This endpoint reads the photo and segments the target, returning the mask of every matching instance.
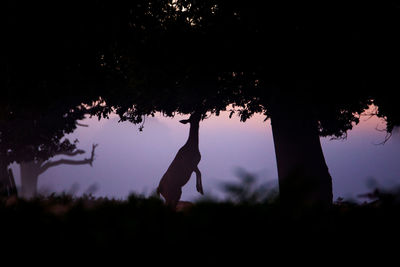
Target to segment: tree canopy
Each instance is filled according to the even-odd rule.
[[[199,108],[217,113],[232,103],[237,108],[243,121],[256,112],[263,112],[270,117],[275,105],[300,106],[305,109],[300,112],[319,121],[320,135],[342,137],[358,120],[359,114],[373,103],[393,107],[393,90],[398,88],[395,63],[399,56],[397,51],[398,9],[394,3],[371,4],[360,2],[349,3],[339,2],[332,6],[327,4],[309,4],[292,2],[267,4],[252,0],[244,5],[239,1],[178,1],[173,5],[167,1],[154,8],[151,1],[140,4],[131,13],[137,12],[146,16],[130,16],[125,23],[131,25],[118,41],[121,45],[112,51],[114,57],[105,54],[103,60],[108,69],[118,70],[121,88],[109,90],[101,96],[124,119],[141,123],[142,116],[153,114],[158,111],[170,116],[175,112],[190,113]],[[385,107],[380,107],[379,115],[388,120],[388,132],[395,126],[398,112],[385,111]],[[146,13],[140,9],[148,6]]]
[[[359,115],[372,103],[379,107],[377,115],[386,119],[388,134],[400,123],[396,94],[398,88],[399,58],[400,3],[396,1],[375,3],[338,1],[334,3],[313,3],[293,1],[266,3],[258,1],[187,0],[145,0],[119,1],[92,0],[88,1],[7,1],[7,53],[4,65],[6,86],[1,98],[1,154],[7,155],[21,147],[25,150],[32,146],[41,157],[51,156],[62,135],[73,130],[86,113],[103,117],[114,111],[124,120],[141,123],[144,117],[160,112],[169,117],[177,113],[210,112],[217,115],[231,106],[232,116],[236,111],[244,122],[255,113],[263,113],[272,120],[278,162],[291,162],[292,166],[284,168],[293,169],[303,165],[310,170],[315,167],[303,161],[300,151],[313,146],[314,161],[319,157],[320,173],[307,173],[315,177],[324,172],[329,179],[318,136],[343,137],[359,120]],[[303,136],[313,136],[306,141],[287,134],[295,130],[303,131]],[[291,139],[292,147],[287,151],[281,145]],[[32,139],[31,131],[35,131],[37,139]],[[297,154],[289,161],[289,154]]]
[[[38,103],[36,98],[50,102],[56,97],[77,97],[77,102],[90,103],[100,97],[108,103],[93,111],[104,115],[114,108],[122,118],[140,123],[142,116],[159,111],[171,116],[174,112],[191,113],[194,107],[201,106],[205,111],[218,112],[233,104],[239,108],[243,121],[256,112],[264,112],[269,116],[278,98],[289,96],[305,108],[308,116],[315,116],[320,123],[321,135],[342,136],[357,119],[357,115],[376,99],[376,104],[391,106],[389,90],[397,89],[395,62],[398,58],[398,46],[399,8],[395,1],[389,3],[337,2],[333,5],[326,3],[300,3],[293,1],[282,3],[270,3],[230,1],[211,0],[159,1],[150,0],[116,1],[93,0],[84,2],[72,1],[8,2],[9,47],[6,59],[8,98],[21,100],[21,89],[28,103]],[[384,107],[380,107],[382,116],[388,120],[388,131],[396,122],[397,112],[390,112]]]

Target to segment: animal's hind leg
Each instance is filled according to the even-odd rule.
[[[180,199],[182,194],[182,190],[181,189],[171,192],[171,193],[166,201],[166,205],[174,209],[176,209],[176,207]]]

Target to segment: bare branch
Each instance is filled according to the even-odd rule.
[[[99,144],[93,144],[92,146],[91,157],[90,160],[89,158],[90,162],[91,167],[94,160],[95,154],[95,149],[98,145]]]
[[[81,154],[84,154],[85,152],[84,150],[78,149],[77,150],[71,151],[61,151],[55,154],[55,155],[59,155],[74,156]]]
[[[387,132],[385,136],[384,141],[383,141],[379,143],[374,145],[383,145],[387,143],[391,138],[392,137],[392,133],[391,132]]]
[[[89,125],[88,124],[84,124],[77,122],[76,125],[78,126],[85,127],[89,127]]]
[[[62,159],[55,161],[48,161],[43,165],[41,167],[39,173],[40,174],[44,172],[49,168],[64,164],[71,165],[82,165],[89,164],[91,167],[94,160],[95,154],[95,148],[99,145],[97,144],[93,144],[92,147],[91,156],[90,158],[86,158],[82,160],[76,160]]]

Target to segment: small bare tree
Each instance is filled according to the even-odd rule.
[[[88,164],[92,166],[95,156],[95,150],[98,144],[93,144],[90,158],[85,158],[81,160],[64,159],[64,158],[55,161],[49,160],[37,160],[26,162],[20,162],[21,180],[21,186],[19,194],[20,197],[31,198],[37,195],[37,188],[38,180],[39,176],[52,167],[58,166],[63,164],[70,165],[83,165]],[[62,150],[56,153],[54,156],[62,155],[71,157],[85,153],[85,151],[80,149],[76,149],[70,150]]]

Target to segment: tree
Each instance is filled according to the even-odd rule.
[[[35,3],[13,3],[9,17],[12,31],[16,35],[22,33],[40,40],[27,46],[17,37],[11,50],[14,57],[7,62],[9,92],[20,92],[19,88],[35,88],[45,100],[59,99],[61,92],[68,92],[68,105],[97,101],[90,112],[106,118],[111,111],[116,111],[123,120],[142,123],[144,117],[160,112],[170,117],[177,113],[189,114],[196,110],[217,115],[230,104],[244,122],[255,113],[261,112],[271,119],[278,166],[281,198],[290,205],[313,205],[317,203],[330,206],[332,199],[331,179],[319,141],[320,136],[346,137],[346,132],[357,123],[359,114],[373,102],[380,105],[379,115],[388,119],[388,133],[398,124],[398,113],[395,109],[396,101],[392,93],[383,93],[388,88],[399,88],[396,79],[397,67],[391,67],[399,58],[397,33],[399,29],[399,11],[397,2],[369,4],[360,1],[310,4],[294,2],[273,3],[209,0],[199,1],[193,0],[169,1],[137,0],[128,2],[112,2],[98,0],[79,3],[78,9],[75,2],[65,5],[59,2],[44,5]],[[24,67],[27,58],[33,63],[34,69]]]
[[[398,40],[394,35],[399,29],[399,12],[394,3],[371,4],[360,2],[331,5],[327,3],[313,4],[293,2],[262,4],[258,2],[224,1],[177,1],[167,26],[153,32],[144,40],[145,48],[133,44],[135,51],[122,56],[120,69],[126,78],[120,91],[124,99],[104,94],[104,102],[114,107],[121,118],[140,124],[144,116],[153,115],[156,111],[172,117],[175,113],[190,113],[198,109],[217,114],[231,104],[244,121],[255,113],[261,112],[271,119],[277,160],[281,199],[290,205],[318,205],[329,206],[332,202],[332,182],[319,140],[320,136],[332,136],[336,138],[345,138],[346,132],[359,122],[359,115],[373,103],[381,103],[380,109],[388,122],[388,133],[398,124],[398,112],[392,112],[396,102],[392,92],[383,97],[381,87],[398,88],[394,64],[399,57]],[[160,14],[152,13],[155,18]]]
[[[83,165],[88,164],[92,166],[94,160],[96,144],[93,144],[90,158],[86,158],[79,160],[63,159],[59,159],[55,161],[39,159],[27,162],[24,161],[20,163],[21,176],[21,180],[20,197],[31,198],[37,195],[37,188],[38,180],[39,176],[45,172],[50,168],[64,164],[69,165]],[[65,150],[60,150],[56,152],[54,156],[62,155],[69,156],[74,156],[86,153],[84,150],[69,148],[71,149]]]
[[[0,97],[0,195],[8,195],[6,188],[10,187],[9,176],[7,170],[10,163],[17,162],[36,162],[45,161],[60,152],[60,148],[65,151],[73,151],[75,144],[61,141],[65,135],[75,130],[79,120],[83,119],[88,112],[86,106],[99,98],[96,89],[101,90],[101,85],[105,84],[108,76],[103,73],[99,61],[100,52],[95,45],[100,37],[93,33],[97,30],[89,27],[94,25],[92,20],[86,21],[79,8],[74,10],[74,3],[53,3],[45,1],[34,3],[27,1],[7,1],[7,29],[5,41],[7,54],[2,64],[4,84]],[[91,31],[80,31],[80,23]],[[88,10],[90,6],[88,3],[84,10]],[[72,19],[71,14],[75,14]]]

